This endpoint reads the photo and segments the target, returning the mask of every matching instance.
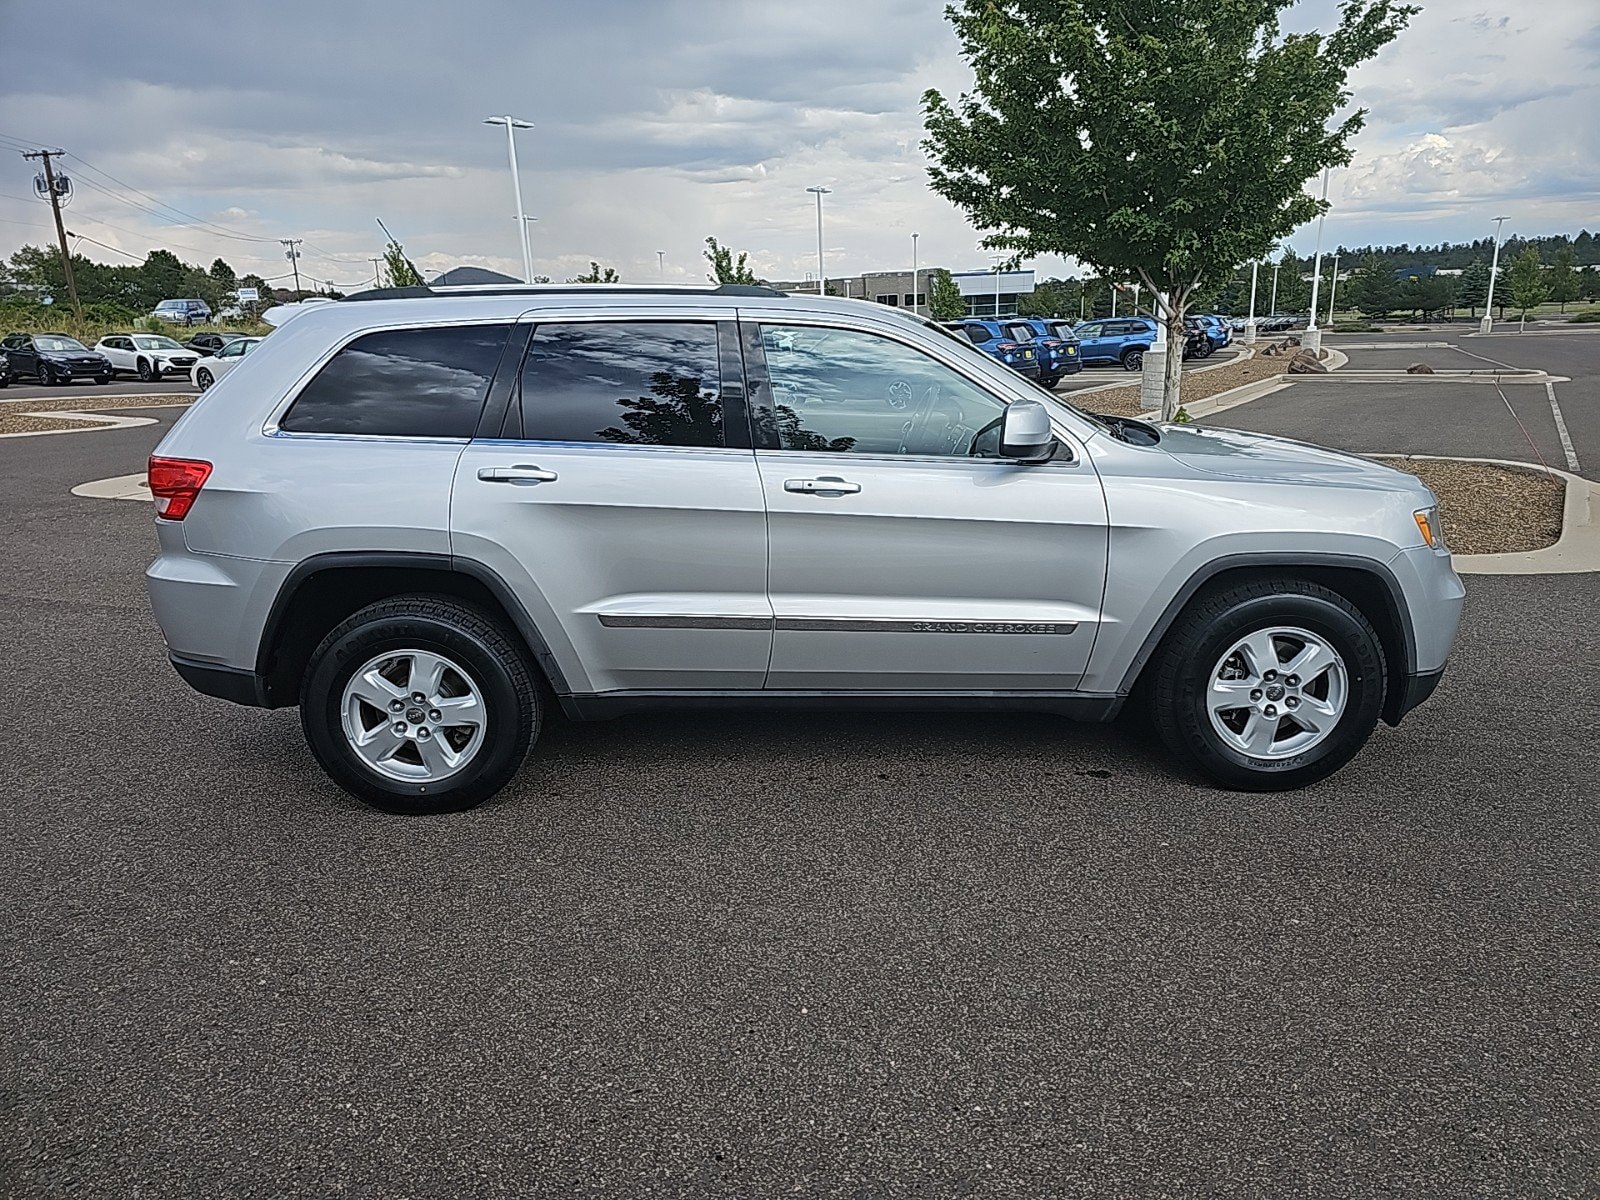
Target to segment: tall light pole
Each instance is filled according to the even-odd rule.
[[[1337,251],[1334,256],[1332,273],[1330,281],[1330,298],[1328,314],[1328,324],[1332,326],[1334,319],[1337,285],[1339,277],[1338,271],[1340,255]]]
[[[664,260],[665,250],[656,251],[658,258],[658,270],[661,281],[664,282],[665,277],[664,270]]]
[[[1317,325],[1323,230],[1325,220],[1328,183],[1330,169],[1325,166],[1320,201],[1323,209],[1319,216],[1314,264],[1313,285],[1308,324],[1302,339],[1302,346],[1315,354],[1320,352],[1321,332]]]
[[[1256,339],[1256,327],[1255,314],[1259,260],[1253,260],[1251,264],[1252,271],[1251,278],[1251,286],[1248,317],[1245,326],[1245,341],[1246,345],[1253,344]]]
[[[1492,306],[1497,273],[1498,256],[1501,242],[1501,231],[1504,221],[1509,218],[1503,215],[1495,217],[1496,227],[1495,241],[1484,316],[1480,323],[1480,333],[1486,334],[1492,332],[1493,325],[1492,316]]]
[[[823,196],[831,193],[831,189],[820,185],[807,188],[807,192],[816,194],[817,227],[818,283],[818,296],[826,296],[826,286],[823,243]]]
[[[1271,301],[1269,307],[1269,315],[1277,312],[1276,300],[1278,284],[1278,277],[1281,266],[1281,262],[1276,262],[1273,266],[1273,282],[1271,294]]]
[[[919,271],[918,250],[918,244],[919,234],[914,231],[911,235],[913,252],[912,295],[912,307],[914,316],[919,310],[919,299],[918,276]]]
[[[995,312],[994,318],[997,322],[1000,318],[1000,302],[1001,288],[1000,269],[1004,259],[1004,255],[995,253],[992,257],[994,262],[995,280],[995,290],[994,294]]]
[[[533,276],[531,260],[531,252],[523,206],[514,136],[514,129],[533,127],[532,123],[508,115],[485,118],[484,123],[494,125],[505,125],[507,136],[509,165],[512,179],[515,210],[514,216],[524,267],[524,282],[531,283]]]

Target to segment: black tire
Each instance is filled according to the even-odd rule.
[[[109,384],[113,378],[113,372],[104,372],[94,377],[96,383],[102,385]]]
[[[520,767],[539,731],[544,707],[534,672],[512,635],[482,610],[449,597],[407,594],[366,606],[332,630],[313,652],[302,682],[300,712],[303,729],[313,754],[335,782],[356,798],[385,812],[410,815],[463,811],[488,799],[508,783]],[[385,777],[361,761],[344,735],[340,701],[348,681],[363,664],[386,649],[425,649],[446,655],[470,672],[480,687],[487,712],[483,745],[460,773],[438,784],[406,782]]]
[[[1048,390],[1054,389],[1060,381],[1061,375],[1050,375],[1041,377],[1038,381],[1040,385]]]
[[[137,360],[137,373],[138,377],[141,382],[151,382],[159,376],[153,371],[151,363],[143,357]]]
[[[207,370],[202,368],[196,374],[196,385],[201,392],[205,391],[214,383],[214,379],[211,373]]]
[[[37,380],[40,386],[51,386],[55,384],[56,380],[49,368],[46,364],[41,362],[38,366],[36,372]]]
[[[1141,370],[1145,350],[1141,346],[1124,350],[1120,357],[1121,364],[1126,371],[1132,372]]]
[[[1152,682],[1148,692],[1154,722],[1167,746],[1216,783],[1240,791],[1279,791],[1303,787],[1326,777],[1347,763],[1364,745],[1382,712],[1386,683],[1386,665],[1381,640],[1364,614],[1344,597],[1322,586],[1292,578],[1235,584],[1198,597],[1178,618],[1151,664]],[[1330,734],[1300,754],[1274,759],[1249,756],[1224,741],[1213,727],[1205,704],[1212,670],[1234,641],[1252,632],[1276,626],[1292,626],[1321,636],[1341,655],[1348,678],[1349,696],[1343,713]]]

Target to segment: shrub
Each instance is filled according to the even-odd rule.
[[[1572,313],[1568,319],[1569,323],[1600,323],[1600,308],[1591,308]]]

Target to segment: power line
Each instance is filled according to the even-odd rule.
[[[251,235],[232,230],[228,227],[190,213],[141,190],[74,154],[68,155],[91,171],[148,200],[157,205],[181,216],[192,222],[196,222],[219,232],[219,236],[227,236],[249,241],[270,242],[276,239],[256,235]]]

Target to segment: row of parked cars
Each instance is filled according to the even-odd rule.
[[[1090,365],[1119,365],[1129,371],[1141,370],[1144,355],[1156,342],[1157,322],[1151,316],[1134,316],[1087,320],[1076,325],[1065,319],[1017,318],[998,320],[970,318],[943,323],[943,327],[954,335],[965,338],[992,357],[1047,388],[1054,387],[1064,375],[1075,373]],[[1232,343],[1233,327],[1229,319],[1216,314],[1187,315],[1184,358],[1204,358]]]
[[[72,336],[59,333],[13,333],[0,340],[0,387],[14,381],[27,381],[49,386],[88,381],[104,385],[120,374],[134,375],[143,382],[156,382],[169,375],[185,374],[202,392],[233,368],[262,338],[209,332],[197,334],[185,344],[165,335],[137,332],[107,334],[91,348]]]

